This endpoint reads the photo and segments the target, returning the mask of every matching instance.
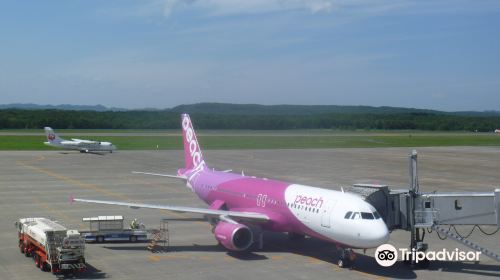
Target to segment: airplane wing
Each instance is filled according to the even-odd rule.
[[[88,199],[84,199],[72,198],[71,201],[102,204],[126,206],[135,209],[142,208],[159,209],[185,213],[185,212],[192,213],[203,214],[209,216],[214,216],[218,217],[223,216],[240,219],[259,221],[269,221],[270,217],[264,214],[253,212],[241,212],[235,211],[219,210],[200,208],[178,206],[158,205],[151,204],[133,203],[114,201],[94,200]]]
[[[187,180],[187,178],[182,176],[172,175],[166,174],[154,173],[148,172],[132,171],[133,174],[143,174],[148,175],[159,176],[173,178],[185,180]]]

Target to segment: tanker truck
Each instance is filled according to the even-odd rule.
[[[84,255],[85,242],[77,230],[70,230],[54,221],[44,218],[21,218],[16,224],[18,235],[20,252],[27,257],[32,257],[37,267],[44,271],[50,271],[54,274],[62,274],[80,272],[84,271],[86,267]]]

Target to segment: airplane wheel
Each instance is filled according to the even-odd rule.
[[[341,268],[347,268],[351,266],[351,262],[347,259],[342,259],[342,258],[338,260],[338,266]]]

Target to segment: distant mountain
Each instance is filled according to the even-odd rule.
[[[453,112],[451,113],[457,115],[470,116],[486,116],[484,117],[491,116],[500,116],[500,111],[459,111],[455,112]]]
[[[333,113],[352,114],[397,114],[404,113],[427,114],[443,114],[444,112],[433,110],[409,108],[393,107],[384,106],[380,107],[364,106],[352,106],[330,105],[269,105],[247,104],[208,103],[200,103],[188,105],[180,105],[171,109],[171,111],[179,113],[221,114],[234,115],[308,115]]]
[[[466,111],[448,112],[435,110],[411,108],[383,106],[379,107],[369,106],[319,105],[270,105],[248,104],[212,103],[202,103],[181,105],[168,109],[147,108],[129,109],[111,107],[107,107],[103,105],[72,105],[68,104],[52,105],[41,105],[29,103],[14,103],[10,104],[0,105],[0,109],[10,109],[41,110],[50,109],[80,111],[95,111],[99,112],[110,111],[165,111],[175,113],[208,114],[213,115],[307,115],[328,114],[379,114],[383,115],[392,114],[436,115],[446,115],[469,116],[483,117],[500,116],[500,111]]]
[[[6,104],[0,105],[0,109],[14,109],[37,110],[53,109],[62,110],[85,111],[100,111],[98,112],[107,111],[126,111],[127,109],[111,107],[111,108],[99,104],[97,105],[73,105],[69,104],[51,105],[41,105],[30,103],[13,103],[11,104]]]

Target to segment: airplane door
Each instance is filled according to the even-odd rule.
[[[322,212],[321,219],[321,226],[323,227],[330,228],[331,226],[331,214],[334,207],[336,203],[336,201],[332,201],[332,202],[327,204],[325,208],[324,207]]]

